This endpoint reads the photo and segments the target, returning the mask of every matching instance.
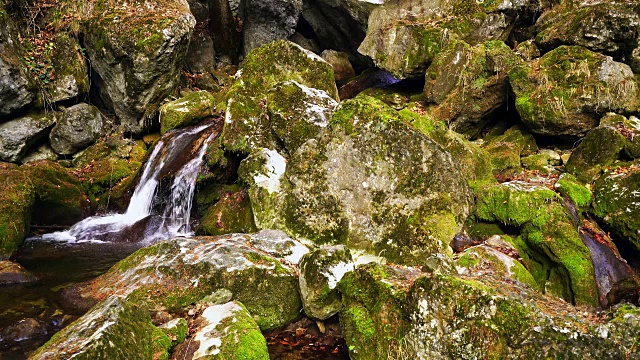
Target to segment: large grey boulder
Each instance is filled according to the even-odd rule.
[[[613,56],[622,56],[636,73],[640,72],[640,3],[633,0],[614,0],[603,2],[566,2],[543,14],[536,24],[539,32],[536,37],[536,42],[545,50],[550,50],[561,45],[577,45],[585,47],[593,51]]]
[[[17,37],[17,32],[4,9],[0,7],[0,55],[0,96],[0,116],[9,114],[15,110],[22,108],[31,103],[34,99],[35,86],[32,83],[29,72],[22,60],[23,53]]]
[[[32,114],[0,124],[0,159],[9,162],[18,162],[27,152],[32,145],[46,136],[48,131],[55,123],[55,118],[53,114],[40,113],[38,114]]]
[[[370,57],[377,66],[387,71],[399,79],[421,77],[435,56],[454,39],[463,40],[473,46],[489,40],[506,40],[512,29],[519,14],[526,10],[530,2],[526,0],[497,2],[492,0],[480,1],[452,0],[400,0],[386,2],[381,6],[374,9],[370,16],[366,37],[358,48],[359,52]]]
[[[249,192],[257,227],[262,228],[279,228],[296,237],[305,238],[319,244],[344,244],[351,248],[383,256],[394,262],[417,264],[436,253],[451,254],[449,244],[471,210],[473,199],[465,179],[450,155],[437,144],[405,122],[397,112],[380,101],[366,96],[361,96],[343,103],[336,109],[327,130],[306,142],[287,160],[274,149],[260,149],[243,161],[239,171],[241,179],[251,186]]]
[[[161,101],[173,91],[178,81],[180,71],[195,22],[186,0],[167,2],[151,1],[143,3],[131,3],[127,5],[115,0],[109,0],[96,5],[86,22],[85,35],[85,44],[92,67],[96,74],[95,80],[100,90],[100,95],[105,104],[112,109],[126,130],[135,133],[140,133],[147,128]]]
[[[356,360],[399,359],[479,359],[489,355],[504,359],[542,358],[565,359],[571,358],[590,359],[638,359],[637,340],[640,335],[640,309],[631,305],[619,305],[604,313],[598,315],[574,308],[566,303],[540,294],[518,281],[508,281],[488,273],[477,276],[461,276],[450,274],[431,274],[420,272],[414,268],[368,265],[345,275],[339,285],[343,300],[340,316],[341,329],[350,351],[350,358]]]
[[[224,128],[220,138],[221,146],[227,151],[249,154],[252,150],[262,147],[274,148],[281,139],[274,135],[272,128],[278,128],[277,120],[271,121],[267,114],[281,113],[280,119],[288,122],[293,114],[298,119],[293,123],[282,123],[281,130],[285,131],[289,127],[297,127],[307,120],[302,118],[288,107],[290,100],[299,111],[313,110],[313,105],[323,105],[326,109],[332,99],[337,100],[338,96],[333,69],[328,63],[318,56],[289,41],[280,40],[253,50],[245,59],[237,80],[226,93],[227,103]],[[269,102],[267,98],[276,96],[281,94],[271,92],[272,88],[287,81],[291,82],[287,87],[295,91],[289,92],[299,99],[274,99],[276,107],[280,107],[282,111],[275,109],[267,109]],[[314,99],[325,99],[328,95],[331,99],[316,103]],[[314,115],[307,118],[319,119]]]
[[[98,109],[88,104],[82,103],[63,110],[59,120],[52,130],[49,136],[51,146],[55,152],[61,155],[69,155],[74,154],[96,141],[102,133],[103,123],[103,119]]]
[[[243,36],[244,44],[244,54],[248,54],[252,50],[261,46],[277,40],[287,39],[293,34],[302,10],[302,0],[246,0],[243,2],[244,20]]]
[[[602,115],[607,112],[614,112],[624,114],[636,112],[640,105],[640,87],[634,74],[628,65],[614,61],[611,57],[596,53],[579,46],[560,46],[540,58],[513,68],[509,73],[509,81],[516,98],[516,108],[522,120],[533,133],[545,135],[583,136],[590,130],[596,127]]]

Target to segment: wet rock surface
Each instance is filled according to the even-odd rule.
[[[49,135],[51,146],[56,153],[63,155],[72,155],[95,142],[99,138],[103,131],[103,118],[98,109],[85,103],[81,103],[64,110],[56,124],[52,129]]]
[[[184,58],[195,21],[185,0],[167,4],[157,1],[146,6],[141,1],[130,4],[137,10],[131,12],[125,4],[115,1],[105,2],[95,7],[87,20],[87,28],[85,41],[88,56],[94,70],[98,76],[93,80],[99,83],[101,98],[109,108],[113,110],[127,130],[136,133],[141,133],[148,127],[150,118],[155,112],[159,104],[177,85],[180,64]],[[136,36],[122,36],[126,34],[133,34]]]

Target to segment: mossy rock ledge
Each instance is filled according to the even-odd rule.
[[[39,161],[21,166],[5,163],[0,163],[0,259],[8,257],[15,252],[29,233],[31,224],[44,225],[70,225],[89,215],[90,208],[88,199],[83,190],[78,180],[64,168],[55,162],[47,161]]]
[[[327,122],[338,96],[333,69],[331,65],[315,54],[291,42],[280,40],[253,50],[247,56],[238,75],[238,79],[227,92],[225,124],[220,140],[223,151],[249,154],[252,150],[262,147],[274,148],[281,143],[293,150],[311,136],[316,134]],[[278,90],[271,90],[279,84]]]
[[[197,122],[213,115],[215,110],[215,99],[213,95],[206,91],[195,91],[181,98],[162,105],[159,110],[161,129],[161,135],[172,129],[189,125]]]
[[[448,245],[473,208],[473,198],[465,178],[451,156],[436,143],[410,125],[399,113],[379,100],[366,96],[359,96],[341,104],[336,110],[326,131],[305,143],[287,160],[274,149],[262,149],[243,161],[239,171],[240,178],[251,187],[249,191],[257,227],[280,229],[297,238],[309,240],[317,244],[343,244],[352,249],[360,249],[386,258],[393,262],[417,264],[434,254],[452,254]]]
[[[148,307],[143,303],[134,303],[113,296],[107,298],[82,317],[56,334],[44,345],[31,355],[29,359],[84,359],[88,360],[101,359],[123,360],[128,359],[168,359],[168,351],[171,345],[171,339],[162,331],[152,324]]]
[[[514,245],[520,254],[527,269],[533,276],[542,292],[563,298],[571,303],[599,308],[598,291],[594,268],[589,250],[582,240],[559,194],[547,188],[519,181],[513,181],[485,188],[478,192],[478,205],[476,214],[479,219],[517,227],[521,233],[514,241]]]
[[[629,305],[618,306],[596,321],[559,300],[544,296],[517,282],[500,280],[490,275],[478,277],[423,273],[413,268],[368,265],[345,275],[339,285],[343,298],[340,321],[351,359],[358,360],[415,358],[423,360],[436,358],[441,359],[501,358],[508,359],[535,358],[578,358],[591,359],[640,358],[636,349],[640,332],[640,309]]]
[[[223,301],[237,300],[243,303],[262,330],[271,330],[285,325],[297,319],[302,308],[298,290],[298,282],[295,271],[277,258],[295,263],[309,249],[278,232],[263,232],[250,235],[235,234],[217,237],[167,240],[139,250],[114,266],[105,274],[86,284],[79,285],[66,291],[67,298],[76,303],[90,304],[111,295],[136,302],[146,301],[152,309],[165,309],[170,312],[180,312],[192,304],[206,297]]]

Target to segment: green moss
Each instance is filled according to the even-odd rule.
[[[607,227],[611,229],[613,234],[631,246],[635,249],[640,249],[640,171],[634,167],[619,175],[614,174],[601,176],[595,183],[593,188],[594,202],[594,207],[593,214],[606,224]]]
[[[476,214],[480,219],[488,221],[498,221],[508,225],[514,225],[519,226],[530,222],[540,225],[544,225],[548,220],[547,206],[555,201],[559,201],[559,196],[554,192],[548,189],[539,187],[529,187],[525,184],[514,183],[514,184],[507,183],[502,185],[489,187],[480,190],[478,197]]]
[[[566,277],[556,280],[571,286],[566,300],[579,304],[598,307],[598,294],[593,267],[589,251],[583,243],[572,221],[559,196],[551,190],[518,183],[506,183],[501,185],[485,189],[478,195],[478,206],[476,214],[481,219],[489,221],[499,221],[505,224],[522,227],[524,243],[516,248],[526,255],[525,263],[539,285],[543,286],[549,278],[548,268],[554,266],[566,270]],[[539,263],[548,264],[540,267]]]
[[[0,191],[0,258],[6,258],[13,254],[21,244],[29,231],[30,227],[32,207],[35,200],[35,192],[28,176],[16,166],[8,163],[0,163],[0,180],[2,191]]]
[[[577,206],[581,208],[585,208],[591,206],[592,200],[593,200],[591,192],[589,189],[579,183],[576,178],[569,174],[563,174],[558,180],[555,186],[556,190],[562,195],[567,197]]]
[[[236,193],[226,194],[212,206],[205,210],[197,233],[205,235],[220,235],[232,233],[251,233],[257,230],[254,222],[254,218],[249,197],[247,191],[243,190]]]
[[[600,174],[602,168],[612,164],[621,154],[627,141],[625,137],[612,127],[607,126],[603,126],[590,131],[587,135],[573,152],[566,165],[566,171],[574,175],[579,180],[585,182],[591,182],[596,176]]]
[[[377,265],[370,264],[353,272],[347,273],[338,285],[343,297],[343,303],[340,312],[340,322],[343,335],[349,347],[351,359],[380,359],[385,358],[389,350],[397,346],[405,333],[407,324],[403,322],[405,317],[401,305],[406,294],[404,291],[396,291],[388,282],[393,270]]]
[[[221,338],[221,343],[220,350],[214,357],[215,359],[226,360],[268,360],[269,358],[266,341],[256,323],[249,314],[243,304],[236,302],[234,303],[241,306],[243,310],[234,312],[233,316],[223,319],[221,323],[217,325],[215,331],[220,332]]]
[[[125,301],[109,298],[92,309],[89,315],[95,316],[97,321],[87,323],[81,319],[57,333],[33,355],[37,358],[67,359],[72,357],[76,359],[129,359],[133,357],[148,359],[168,359],[168,350],[172,344],[170,338],[151,323],[148,307],[144,304],[135,304]],[[77,335],[88,333],[87,342],[78,347]],[[99,336],[91,336],[100,329]],[[86,325],[90,328],[81,328]],[[105,324],[105,328],[99,328]]]
[[[346,320],[352,322],[356,332],[365,339],[369,339],[373,338],[376,333],[376,330],[371,319],[371,316],[363,306],[353,306],[348,308],[343,312],[344,316],[349,318]]]
[[[188,332],[188,324],[186,319],[182,318],[177,318],[159,328],[171,341],[170,347],[172,348],[181,343],[186,339]]]
[[[198,121],[213,115],[215,111],[214,97],[208,91],[197,91],[189,94],[184,97],[162,105],[159,110],[161,127],[161,135],[172,129],[185,126],[190,125]]]
[[[535,139],[532,135],[522,128],[518,126],[514,126],[506,131],[503,135],[497,136],[490,139],[483,145],[484,149],[488,152],[491,157],[492,167],[494,174],[511,174],[521,171],[521,157],[525,155],[529,155],[534,153],[538,150]]]

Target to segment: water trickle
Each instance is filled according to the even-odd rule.
[[[168,133],[159,140],[145,165],[143,172],[131,198],[130,203],[125,213],[90,217],[79,222],[66,231],[42,235],[43,240],[50,240],[70,242],[135,241],[150,242],[175,236],[191,236],[190,216],[197,175],[202,164],[208,143],[215,137],[214,125],[209,124],[184,129]],[[161,202],[158,198],[160,181],[166,175],[174,175],[168,200],[163,210],[154,212],[154,205]],[[185,153],[194,153],[193,157],[185,159]],[[188,151],[198,146],[198,151]]]

